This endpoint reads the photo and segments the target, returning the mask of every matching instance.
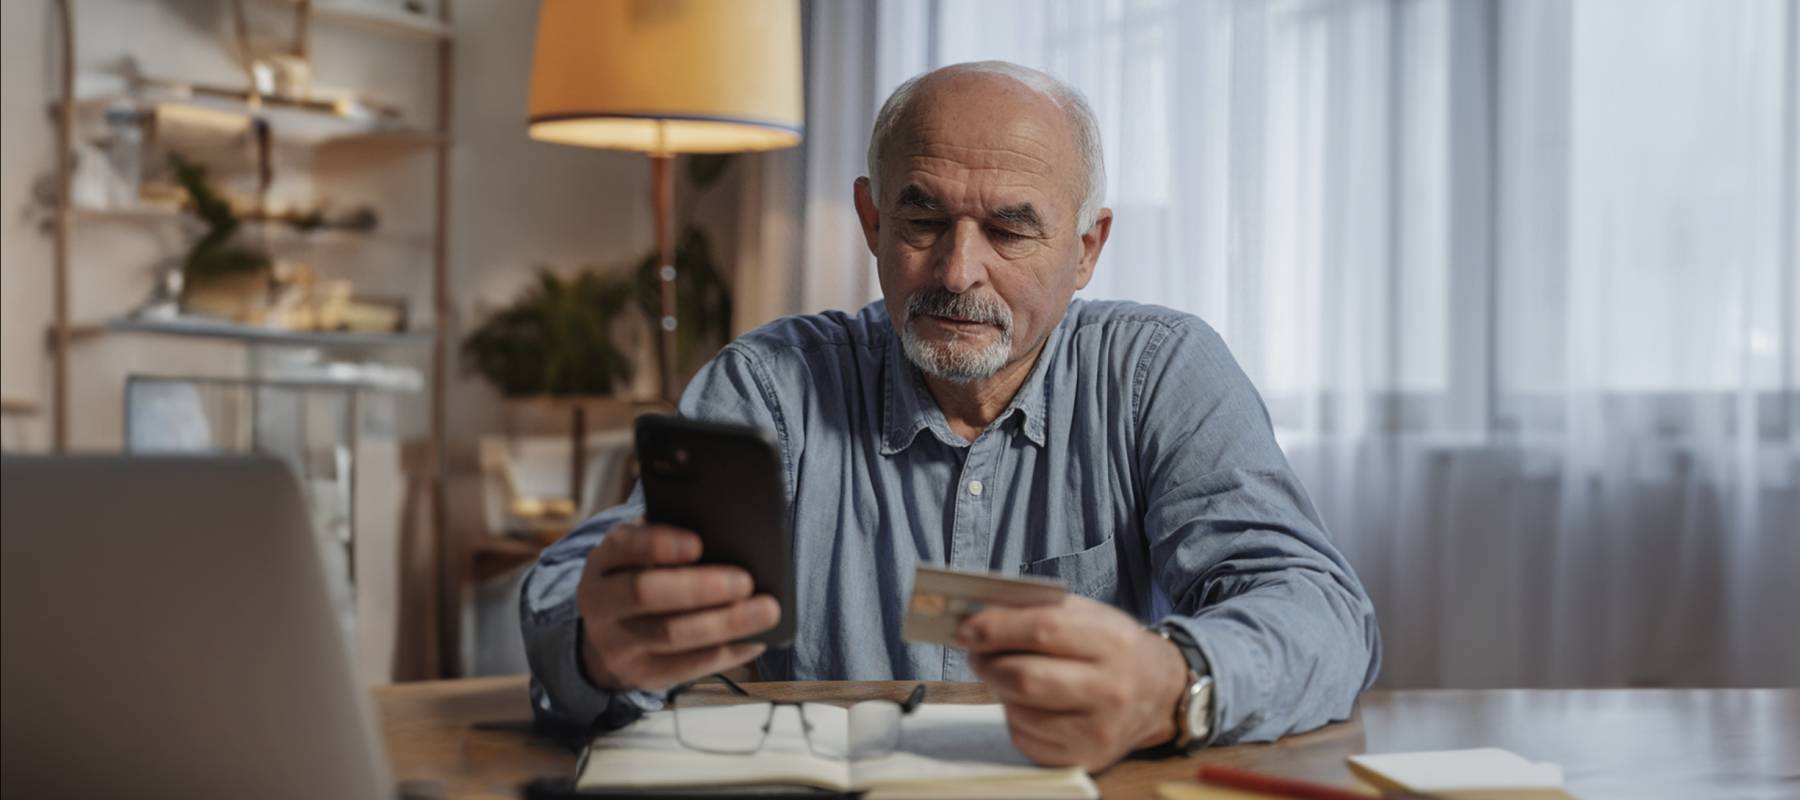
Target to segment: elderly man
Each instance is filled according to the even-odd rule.
[[[780,609],[737,568],[694,565],[701,547],[693,533],[639,524],[640,497],[597,516],[546,552],[524,585],[522,612],[539,714],[604,731],[658,705],[659,690],[755,659],[765,679],[983,679],[1003,703],[1014,743],[1035,761],[1100,769],[1141,748],[1266,740],[1344,718],[1377,671],[1379,641],[1371,606],[1351,568],[1334,548],[1276,444],[1261,401],[1216,334],[1196,317],[1149,305],[1071,300],[1090,278],[1111,230],[1097,125],[1084,99],[1047,75],[1010,64],[987,62],[946,67],[903,84],[880,110],[869,146],[869,176],[855,182],[854,201],[885,297],[857,312],[785,317],[736,340],[698,374],[680,402],[683,415],[766,427],[780,441],[791,508],[799,632],[791,650],[733,642],[775,624]],[[907,642],[899,636],[908,586],[916,564],[1058,577],[1073,591],[1059,607],[987,608],[958,630],[959,649]]]

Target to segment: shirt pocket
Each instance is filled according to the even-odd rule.
[[[1060,580],[1070,591],[1104,602],[1114,603],[1118,585],[1118,559],[1114,537],[1108,537],[1104,542],[1079,551],[1025,563],[1020,566],[1020,574]]]

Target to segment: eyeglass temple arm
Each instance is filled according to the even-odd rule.
[[[733,692],[739,696],[748,697],[752,696],[749,692],[723,673],[716,673],[709,677],[719,679]],[[672,702],[676,697],[693,689],[699,682],[695,681],[679,685],[669,690],[666,698],[668,702]]]
[[[714,677],[718,678],[721,681],[731,690],[738,695],[747,697],[751,696],[749,692],[723,673],[715,673]]]

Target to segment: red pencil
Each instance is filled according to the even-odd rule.
[[[1372,795],[1354,792],[1330,786],[1280,777],[1220,765],[1201,765],[1196,776],[1200,781],[1217,785],[1299,800],[1371,800]]]

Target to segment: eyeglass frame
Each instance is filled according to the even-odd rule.
[[[709,676],[676,686],[668,691],[664,706],[670,709],[677,743],[689,749],[712,754],[741,755],[760,752],[767,741],[778,707],[793,707],[801,722],[803,738],[813,755],[829,758],[833,757],[816,751],[812,735],[813,727],[804,710],[807,701],[775,700],[756,696],[722,673],[715,673]],[[769,704],[769,715],[763,724],[761,737],[752,749],[729,749],[701,747],[685,740],[680,734],[678,697],[711,679],[717,679],[736,695]],[[899,707],[902,718],[909,715],[925,701],[928,685],[922,682],[917,684],[905,701],[890,701]],[[847,753],[839,758],[850,760]]]

